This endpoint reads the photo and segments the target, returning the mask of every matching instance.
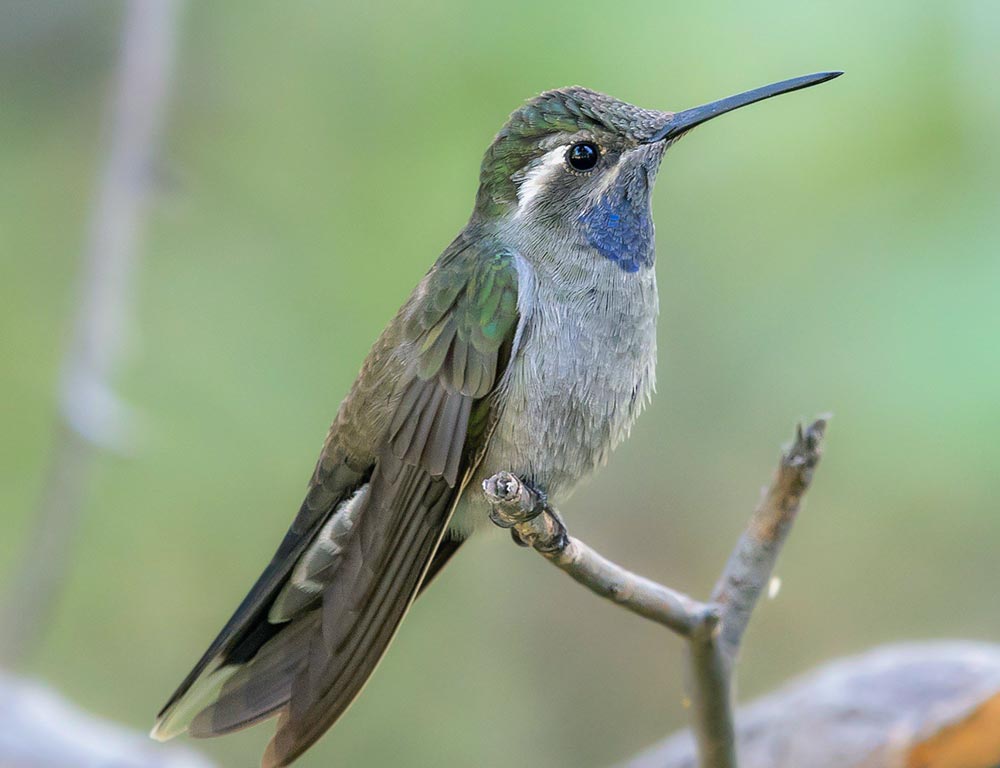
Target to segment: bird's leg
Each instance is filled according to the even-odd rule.
[[[513,540],[521,546],[531,546],[543,553],[562,552],[569,540],[567,530],[556,510],[549,505],[545,493],[510,473],[504,471],[492,476],[483,483],[484,492],[491,507],[490,520],[500,527],[510,529]]]

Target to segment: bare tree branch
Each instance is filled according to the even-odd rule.
[[[702,768],[737,768],[733,718],[732,675],[741,640],[756,602],[768,584],[775,563],[820,458],[826,418],[818,418],[804,431],[799,426],[794,443],[782,456],[776,473],[730,558],[707,604],[633,573],[613,563],[568,534],[560,517],[540,493],[509,472],[500,472],[483,483],[484,493],[492,507],[491,518],[499,527],[511,528],[516,540],[531,547],[588,589],[646,618],[664,625],[688,641],[689,679],[693,729],[698,742],[699,764]]]
[[[757,600],[766,588],[780,551],[794,521],[821,455],[821,445],[828,417],[820,417],[804,431],[798,426],[793,445],[783,455],[773,480],[753,514],[747,528],[738,542],[712,595],[712,601],[723,607],[724,619],[721,641],[730,659],[735,656]]]
[[[131,0],[127,7],[122,36],[122,49],[113,101],[109,104],[107,157],[101,175],[84,252],[84,263],[71,343],[65,357],[60,396],[60,419],[54,431],[52,451],[44,488],[22,560],[15,572],[0,623],[0,659],[9,664],[21,658],[43,629],[65,577],[94,459],[99,448],[125,452],[130,446],[131,414],[114,392],[112,384],[130,328],[132,284],[138,259],[138,240],[147,207],[149,182],[157,141],[162,129],[174,55],[179,3],[175,0]]]

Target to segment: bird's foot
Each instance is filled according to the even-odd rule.
[[[512,538],[519,546],[532,547],[545,554],[555,554],[565,549],[569,542],[568,532],[559,514],[548,503],[545,493],[509,472],[499,472],[483,482],[484,494],[491,507],[490,519],[497,526],[510,529]]]
[[[548,508],[545,494],[510,472],[500,471],[483,482],[484,493],[491,507],[490,518],[493,523],[502,528],[512,528],[517,524],[527,522],[537,517]]]

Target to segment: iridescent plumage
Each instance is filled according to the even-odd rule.
[[[153,735],[163,739],[188,729],[193,736],[216,736],[278,715],[278,728],[264,756],[263,766],[287,766],[329,728],[357,696],[387,648],[412,601],[470,533],[488,519],[479,487],[485,477],[506,469],[558,500],[620,444],[653,391],[655,377],[657,297],[650,195],[664,151],[680,133],[722,111],[804,85],[792,80],[746,97],[732,97],[721,111],[705,107],[676,114],[645,110],[578,86],[544,93],[515,111],[485,153],[475,208],[467,226],[440,257],[377,340],[331,426],[299,512],[266,569],[215,640],[160,713]],[[582,146],[589,165],[575,165],[569,150]]]

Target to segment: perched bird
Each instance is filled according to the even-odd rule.
[[[411,603],[474,530],[489,520],[480,482],[502,469],[510,471],[555,501],[602,463],[627,434],[655,387],[657,296],[650,194],[664,153],[670,145],[700,123],[747,104],[830,80],[841,73],[827,72],[792,79],[676,113],[645,110],[578,86],[543,93],[514,112],[484,154],[475,206],[467,226],[446,249],[375,343],[330,429],[300,509],[273,558],[227,624],[160,713],[152,735],[163,740],[186,730],[194,737],[218,736],[278,715],[277,730],[263,757],[263,767],[288,765],[330,728],[357,696],[388,647]]]

